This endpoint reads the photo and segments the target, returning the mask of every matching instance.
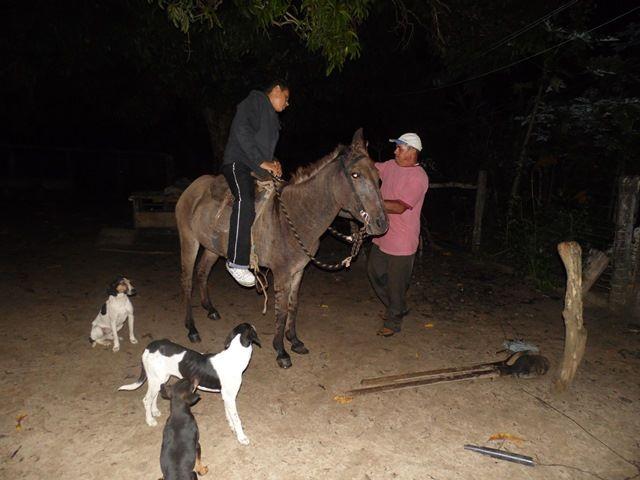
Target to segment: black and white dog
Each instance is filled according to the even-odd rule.
[[[250,440],[244,434],[236,406],[236,397],[242,382],[242,374],[247,367],[251,358],[253,343],[261,347],[255,327],[248,323],[242,323],[234,328],[225,340],[225,349],[217,354],[201,354],[165,339],[151,342],[142,354],[142,368],[138,382],[121,386],[118,390],[136,390],[148,379],[148,389],[143,401],[145,409],[146,422],[150,426],[157,426],[156,418],[161,414],[157,406],[157,398],[162,384],[167,382],[171,376],[187,379],[198,384],[198,388],[205,391],[220,392],[224,403],[226,418],[232,430],[241,444],[248,445]]]
[[[195,391],[197,386],[186,379],[181,379],[172,386],[162,385],[160,393],[163,398],[170,400],[171,410],[163,431],[163,439],[160,458],[161,469],[163,474],[163,480],[192,480],[197,478],[196,472],[200,475],[205,475],[209,469],[201,463],[201,451],[198,426],[190,408],[199,401],[200,397]]]
[[[110,345],[110,340],[113,340],[113,352],[118,352],[120,348],[119,338],[117,333],[123,326],[125,321],[128,321],[129,331],[129,339],[132,344],[137,344],[138,342],[134,335],[134,322],[133,307],[129,297],[135,295],[136,291],[130,280],[123,276],[120,276],[111,284],[108,290],[109,297],[102,306],[98,314],[92,323],[92,327],[90,337],[90,341],[95,348],[96,343],[107,346]]]

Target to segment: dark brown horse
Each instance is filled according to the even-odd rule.
[[[386,231],[388,222],[379,188],[379,176],[373,162],[368,155],[362,136],[362,130],[357,130],[350,146],[339,146],[330,154],[310,166],[299,169],[288,184],[281,189],[281,199],[302,242],[311,254],[316,253],[321,235],[325,232],[340,211],[345,211],[364,224],[368,233],[378,235]],[[211,302],[207,288],[207,280],[212,267],[219,257],[226,255],[231,207],[231,202],[223,200],[229,190],[224,177],[207,175],[196,179],[182,194],[176,206],[176,214],[181,246],[182,283],[186,313],[185,325],[191,342],[201,341],[192,316],[191,301],[194,269],[200,246],[204,247],[196,272],[202,305],[208,312],[209,318],[216,319],[221,317]],[[273,345],[277,353],[277,362],[280,367],[287,368],[291,366],[291,359],[284,346],[284,335],[291,343],[291,350],[302,355],[309,352],[296,333],[297,296],[304,269],[310,260],[297,241],[276,197],[272,195],[254,222],[252,232],[254,247],[260,266],[271,268],[274,280],[276,324]]]

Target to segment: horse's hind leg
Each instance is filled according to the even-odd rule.
[[[207,283],[210,272],[213,266],[218,259],[219,255],[205,249],[201,256],[197,270],[196,277],[199,284],[199,288],[201,303],[202,307],[207,310],[209,319],[217,320],[221,318],[220,314],[212,304],[209,296]]]
[[[185,310],[185,326],[188,330],[188,337],[191,342],[200,342],[201,340],[198,332],[195,326],[191,304],[193,281],[193,273],[197,255],[200,244],[196,239],[181,231],[180,233],[181,255],[181,268],[182,272],[181,277]]]
[[[282,368],[288,368],[292,365],[290,356],[285,349],[284,344],[284,333],[287,316],[287,307],[290,289],[290,279],[278,277],[274,275],[275,308],[276,312],[276,329],[273,341],[273,346],[277,353],[277,363]]]
[[[296,330],[296,321],[298,306],[298,293],[302,277],[304,270],[301,270],[293,275],[291,281],[291,288],[288,297],[288,309],[285,330],[285,336],[291,343],[291,350],[299,354],[307,354],[309,351],[301,340],[297,337]]]

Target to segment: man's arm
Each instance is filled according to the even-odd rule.
[[[384,200],[384,204],[386,213],[391,214],[401,214],[408,209],[411,211],[412,207],[406,203],[400,200]]]

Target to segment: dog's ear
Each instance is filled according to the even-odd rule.
[[[190,405],[188,406],[193,406],[201,399],[200,395],[196,392],[194,392],[189,394],[187,398],[185,398],[186,402]]]
[[[164,383],[162,383],[160,390],[161,397],[167,400],[170,400],[172,396],[172,388]]]
[[[120,282],[120,277],[118,277],[110,284],[108,289],[107,290],[107,294],[111,296],[118,296],[117,287]]]
[[[260,340],[259,340],[257,332],[253,326],[254,325],[249,325],[247,329],[244,330],[241,336],[241,343],[245,348],[255,344],[261,348]]]
[[[107,312],[107,305],[105,301],[102,306],[100,310],[100,314],[104,316]]]
[[[199,401],[201,397],[200,396],[197,392],[197,388],[199,384],[199,380],[200,379],[196,378],[192,381],[191,386],[191,391],[186,399],[185,399],[189,405],[189,406],[193,406],[194,405]]]
[[[234,328],[234,330],[231,331],[225,340],[224,347],[225,350],[228,349],[233,339],[237,334],[237,333]]]

